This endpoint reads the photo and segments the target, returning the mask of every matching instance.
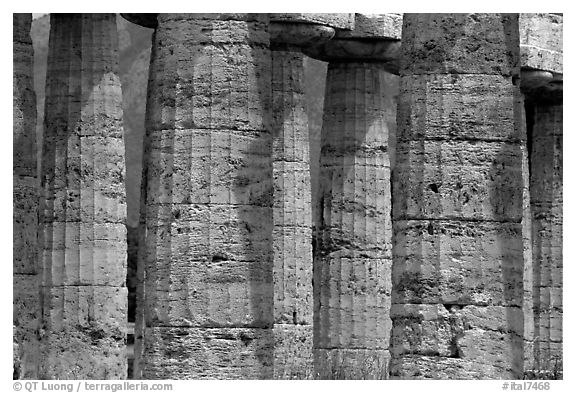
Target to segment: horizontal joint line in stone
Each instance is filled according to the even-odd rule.
[[[449,218],[408,218],[402,217],[394,220],[397,223],[401,222],[418,221],[436,221],[440,222],[444,221],[455,222],[473,222],[484,223],[482,222],[491,223],[521,223],[523,218],[515,219],[516,220],[504,219],[499,220],[497,219],[487,219],[469,218],[463,217],[453,218],[447,217]]]
[[[373,346],[361,347],[348,347],[350,346],[344,347],[328,347],[324,346],[322,347],[315,347],[312,349],[317,350],[356,350],[367,351],[365,350],[372,351],[389,351],[391,347],[375,348]]]
[[[397,144],[400,144],[404,142],[425,142],[429,141],[446,142],[459,142],[482,143],[504,143],[514,145],[519,145],[523,142],[522,138],[496,139],[467,138],[461,137],[431,137],[413,138],[414,139],[409,138],[397,137]]]
[[[87,283],[85,284],[69,284],[47,285],[41,285],[41,288],[63,288],[90,287],[94,287],[115,288],[126,288],[126,286],[124,285],[119,286],[100,284]]]

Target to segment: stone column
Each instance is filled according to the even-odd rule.
[[[13,192],[13,273],[14,379],[37,379],[38,344],[37,338],[39,310],[39,291],[37,254],[38,208],[38,192],[36,154],[37,154],[35,129],[36,125],[36,99],[33,87],[33,51],[30,33],[32,14],[13,14]]]
[[[140,250],[145,267],[139,307],[143,307],[143,316],[136,321],[143,345],[136,355],[143,379],[232,379],[271,378],[273,374],[273,316],[272,203],[271,64],[268,27],[269,23],[267,14],[159,14],[153,40],[147,109],[143,194],[145,228]]]
[[[376,15],[356,14],[354,31],[337,33],[335,38],[311,53],[315,57],[329,61],[327,77],[320,163],[320,222],[314,266],[314,358],[317,377],[323,379],[387,379],[389,354],[391,273],[390,160],[388,152],[388,133],[385,103],[390,92],[385,89],[386,72],[394,69],[394,59],[399,47],[401,16],[392,14]]]
[[[563,307],[562,303],[563,273],[562,239],[563,199],[563,155],[563,90],[562,75],[544,71],[527,70],[522,73],[522,85],[526,100],[530,142],[530,202],[533,261],[532,265],[533,273],[532,289],[534,342],[530,373],[536,373],[533,377],[554,377],[554,373],[562,372],[562,321]]]
[[[274,223],[273,234],[274,256],[274,379],[311,379],[313,375],[312,334],[313,299],[312,288],[312,212],[308,118],[306,110],[304,78],[304,55],[300,48],[320,44],[334,36],[334,30],[330,25],[347,25],[347,14],[340,15],[344,20],[330,20],[330,14],[324,15],[328,26],[319,24],[322,14],[312,21],[305,20],[306,15],[292,14],[272,14],[270,27],[272,56],[273,146],[274,201]]]
[[[561,379],[563,371],[562,330],[563,303],[562,298],[563,277],[562,242],[563,193],[562,166],[563,54],[563,15],[542,13],[538,14],[520,14],[520,42],[522,75],[521,80],[526,106],[530,168],[530,207],[527,212],[531,221],[532,258],[531,262],[532,280],[525,283],[525,291],[531,295],[531,309],[525,308],[526,331],[531,331],[533,344],[525,348],[527,369],[525,373],[528,378],[544,378]]]
[[[118,75],[118,43],[115,14],[52,14],[50,35],[46,89],[45,132],[43,143],[41,179],[42,196],[41,201],[42,298],[41,360],[40,378],[55,379],[125,379],[127,370],[125,341],[127,316],[126,263],[126,209],[124,179],[125,170],[120,79]]]
[[[519,85],[519,60],[518,15],[486,14],[404,14],[396,160],[393,182],[393,220],[394,242],[393,286],[391,316],[393,322],[391,376],[402,379],[454,379],[523,378],[523,278],[524,256],[522,232],[523,204],[522,148],[525,141]]]

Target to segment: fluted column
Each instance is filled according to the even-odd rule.
[[[540,13],[520,14],[520,43],[522,74],[521,82],[525,100],[528,141],[530,204],[527,214],[531,222],[530,235],[532,253],[530,282],[525,282],[525,292],[532,296],[525,309],[525,331],[531,333],[529,345],[525,347],[526,366],[525,375],[529,378],[540,378],[561,379],[563,371],[562,328],[563,303],[562,296],[563,279],[562,230],[563,205],[562,153],[563,141],[562,123],[563,97],[563,18],[562,14]]]
[[[274,225],[273,229],[274,267],[274,379],[311,379],[313,375],[312,336],[313,297],[312,290],[312,226],[309,135],[304,89],[304,55],[301,50],[302,46],[318,45],[334,36],[334,29],[328,26],[284,20],[275,22],[273,13],[270,31],[272,47],[273,157],[274,191]]]
[[[317,377],[323,379],[387,379],[389,354],[391,272],[390,159],[388,152],[388,131],[385,105],[391,92],[386,89],[386,76],[399,45],[398,15],[379,15],[367,16],[356,14],[355,30],[347,33],[341,32],[312,55],[329,61],[327,76],[320,163],[320,222],[314,266],[314,358]]]
[[[126,337],[126,230],[125,226],[126,210],[124,176],[125,171],[120,78],[118,74],[118,43],[115,14],[52,14],[50,35],[46,89],[45,132],[43,142],[41,182],[42,308],[42,360],[40,377],[53,379],[125,379],[127,370],[125,341]]]
[[[563,88],[562,75],[544,71],[527,70],[522,73],[522,85],[526,98],[527,115],[529,128],[530,164],[530,192],[531,234],[533,258],[532,268],[533,272],[532,288],[533,310],[533,358],[529,372],[541,374],[537,377],[554,378],[554,373],[562,372],[563,355],[562,344],[562,328],[563,302],[562,298],[563,278],[562,228],[563,216]]]
[[[563,163],[563,112],[562,91],[560,91],[557,98],[547,102],[537,102],[534,107],[534,121],[532,138],[531,165],[531,176],[530,180],[531,192],[533,251],[535,268],[534,275],[534,296],[537,301],[535,312],[535,335],[538,339],[535,344],[535,354],[541,363],[541,367],[552,370],[562,364],[562,324],[563,304],[562,300],[563,276],[562,230],[563,214],[563,181],[562,177]]]
[[[33,87],[33,51],[30,33],[32,14],[13,14],[13,166],[13,273],[14,379],[38,379],[37,371],[38,357],[37,335],[39,312],[39,292],[37,246],[38,216],[38,190],[36,156],[37,152],[35,131],[36,123],[36,99]]]
[[[137,319],[143,347],[136,354],[143,379],[190,379],[207,378],[230,379],[271,378],[273,374],[273,319],[272,202],[271,65],[267,14],[159,14],[153,41],[147,109],[143,193],[145,232],[139,248],[145,264],[143,296],[138,307],[143,307],[143,316]]]
[[[523,148],[525,141],[519,85],[519,60],[518,15],[486,14],[404,14],[396,159],[396,168],[393,179],[393,220],[394,242],[393,286],[391,316],[393,321],[391,377],[403,379],[458,379],[521,378],[523,369],[523,280],[524,254],[522,233],[523,203]]]

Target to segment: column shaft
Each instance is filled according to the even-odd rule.
[[[42,288],[42,356],[41,377],[51,379],[125,379],[127,370],[125,349],[127,292],[125,287],[126,275],[126,208],[124,178],[125,171],[122,120],[122,98],[118,67],[118,43],[115,14],[52,14],[50,35],[46,89],[45,133],[43,142],[41,184],[43,194],[41,200]]]
[[[228,379],[271,378],[273,367],[273,339],[272,184],[271,85],[268,19],[265,14],[160,14],[154,38],[148,97],[144,168],[145,180],[145,228],[139,249],[145,263],[143,316],[137,318],[137,329],[142,336],[141,349],[136,351],[143,378],[189,379],[208,378]]]
[[[524,252],[522,235],[523,201],[523,149],[525,145],[521,97],[519,90],[519,65],[518,16],[494,14],[404,14],[396,163],[393,181],[393,203],[394,255],[391,317],[393,322],[391,376],[403,379],[456,379],[521,378],[523,366],[523,284]]]
[[[39,311],[39,292],[37,250],[38,212],[37,154],[35,129],[36,125],[36,99],[33,87],[33,51],[30,31],[32,14],[13,14],[13,50],[14,54],[13,75],[13,277],[14,379],[38,379],[37,370],[38,353],[37,336]]]
[[[272,51],[273,136],[274,210],[273,245],[274,249],[274,375],[275,379],[311,379],[313,370],[312,353],[312,259],[311,194],[308,119],[305,106],[303,61],[305,57],[297,47],[285,48]]]
[[[534,258],[534,285],[533,289],[535,338],[537,337],[534,345],[535,369],[552,370],[562,363],[562,319],[563,307],[562,302],[563,272],[562,247],[563,191],[563,178],[562,174],[563,164],[563,105],[561,98],[555,101],[534,103],[530,176],[533,254]]]
[[[386,94],[384,78],[386,72],[379,62],[330,62],[328,67],[320,165],[320,210],[319,236],[317,240],[318,251],[314,263],[314,346],[315,368],[320,379],[386,379],[387,373],[390,321],[389,315],[391,284],[390,279],[391,257],[390,162],[388,151],[388,132],[384,106]]]

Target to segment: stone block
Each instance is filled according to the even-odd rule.
[[[513,85],[508,77],[497,75],[475,75],[442,74],[438,75],[408,75],[400,77],[400,92],[398,106],[398,128],[397,137],[398,141],[408,140],[437,139],[496,141],[516,142],[525,139],[524,130],[517,124],[521,117],[521,96],[518,87]]]
[[[282,324],[276,323],[273,328],[274,342],[274,379],[294,380],[292,379],[303,380],[314,379],[314,375],[312,325],[304,325]]]
[[[519,145],[499,142],[461,141],[429,141],[398,142],[396,153],[396,163],[394,176],[393,217],[397,219],[455,219],[521,222],[523,210],[522,152]]]
[[[278,225],[273,231],[274,245],[274,317],[275,323],[289,323],[312,324],[312,268],[313,264],[312,255],[312,231],[310,227],[294,227]]]
[[[148,164],[147,203],[151,205],[170,203],[184,204],[189,203],[228,203],[234,205],[272,206],[272,196],[271,139],[269,135],[256,132],[233,130],[195,130],[155,131],[149,138],[150,147]]]
[[[166,263],[150,261],[146,271],[146,316],[147,326],[200,327],[267,327],[273,325],[273,291],[272,268],[270,261],[233,261],[229,260],[195,261],[189,258],[173,258]]]
[[[537,69],[563,74],[563,16],[549,13],[520,13],[519,21],[520,31],[520,42],[521,64],[523,68]]]
[[[314,366],[316,379],[339,380],[343,379],[350,380],[381,380],[388,379],[390,355],[388,350],[384,349],[314,349]]]
[[[336,38],[349,38],[372,39],[401,40],[402,22],[403,17],[401,13],[369,14],[356,13],[354,20],[354,29],[349,31],[343,30],[339,30],[337,33]]]
[[[445,303],[491,305],[508,305],[521,306],[523,297],[523,249],[521,224],[487,222],[445,221],[397,221],[395,227],[393,280],[395,303]]]
[[[319,284],[315,287],[315,314],[314,318],[315,344],[318,348],[388,348],[391,323],[389,318],[391,283],[390,277],[391,261],[386,259],[370,259],[357,257],[335,257],[323,259],[318,263],[315,273],[314,282]]]
[[[59,287],[43,287],[41,291],[43,298],[42,302],[43,312],[43,328],[46,334],[53,335],[59,335],[63,340],[67,333],[78,329],[78,340],[82,340],[82,335],[96,335],[103,338],[110,337],[123,344],[125,339],[127,319],[127,289],[123,287],[95,286],[63,286]],[[75,347],[71,341],[70,348]]]
[[[126,227],[121,224],[90,224],[76,222],[78,223],[54,223],[44,225],[42,229],[43,243],[42,257],[44,285],[51,286],[84,285],[107,285],[120,287],[124,285],[126,281],[127,258]]]
[[[400,74],[479,74],[486,75],[519,76],[519,57],[518,53],[519,37],[518,16],[511,14],[465,14],[455,13],[433,14],[413,14],[405,13],[403,17],[402,52],[402,61],[400,67]]]
[[[142,365],[144,379],[272,379],[274,372],[274,335],[272,329],[228,328],[192,328],[159,327],[155,328],[146,328],[144,335],[144,351]]]

